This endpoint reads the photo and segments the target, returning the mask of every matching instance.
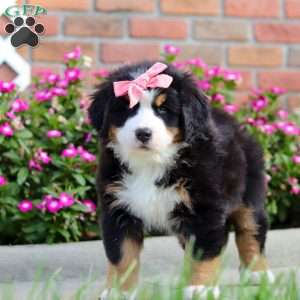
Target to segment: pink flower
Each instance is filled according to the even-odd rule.
[[[217,93],[212,96],[212,101],[214,102],[218,102],[222,104],[225,104],[225,96],[219,93]]]
[[[221,68],[216,66],[216,67],[209,68],[206,72],[206,75],[210,78],[220,76],[222,72],[222,69]]]
[[[85,151],[81,153],[80,156],[82,160],[88,162],[92,162],[96,160],[96,156],[87,151]]]
[[[11,104],[12,112],[21,112],[25,111],[29,109],[29,105],[27,101],[23,99],[19,98],[18,98]]]
[[[51,213],[57,213],[62,207],[61,202],[59,200],[52,197],[49,197],[46,203],[46,209]]]
[[[52,91],[46,90],[40,90],[42,91],[37,91],[35,94],[35,98],[36,98],[38,102],[42,102],[51,100],[51,99],[53,96],[51,92]]]
[[[10,137],[13,136],[14,132],[12,128],[8,122],[6,122],[0,125],[0,134],[6,137]]]
[[[169,44],[168,44],[163,47],[165,48],[163,48],[165,53],[171,55],[178,55],[180,52],[180,48],[174,46]]]
[[[51,84],[55,84],[59,79],[59,75],[52,73],[48,74],[46,77],[46,81]]]
[[[211,87],[211,83],[210,85],[209,81],[205,80],[198,80],[197,83],[198,88],[202,89],[204,91],[208,91]]]
[[[258,126],[261,130],[263,132],[267,134],[267,135],[271,135],[272,134],[277,130],[276,126],[275,126],[271,124],[266,124]]]
[[[47,132],[47,137],[50,138],[57,138],[62,136],[62,132],[58,130],[51,130]]]
[[[106,69],[100,69],[96,71],[92,74],[96,77],[105,78],[109,76],[109,71]]]
[[[65,79],[70,82],[79,80],[80,78],[81,73],[80,69],[75,67],[76,68],[70,68],[66,69],[64,73],[65,75]]]
[[[292,157],[292,161],[296,164],[300,164],[300,155],[295,155]]]
[[[262,110],[263,109],[268,105],[268,101],[266,97],[262,96],[260,97],[259,98],[252,101],[251,104],[252,109],[257,112]]]
[[[33,205],[31,201],[27,199],[25,199],[21,201],[18,205],[19,212],[20,210],[22,213],[26,213],[32,210],[33,209]]]
[[[296,195],[300,194],[300,186],[296,185],[294,187],[293,185],[290,191],[290,193]]]
[[[51,87],[50,93],[55,96],[65,96],[67,95],[67,91],[64,89],[60,87],[53,87],[52,89]]]
[[[249,116],[246,120],[246,124],[247,123],[251,125],[255,125],[255,119],[254,119],[250,117]]]
[[[225,80],[230,81],[234,81],[238,82],[242,80],[241,73],[237,71],[224,70],[223,72],[223,76]]]
[[[96,211],[96,206],[92,200],[88,199],[84,200],[82,202],[83,206],[84,204],[87,208],[89,213],[90,212],[91,213]]]
[[[289,177],[288,179],[288,183],[291,185],[297,185],[298,183],[298,179],[295,177]]]
[[[12,120],[16,119],[16,116],[13,111],[8,111],[6,114],[7,117]]]
[[[186,65],[186,63],[184,62],[172,62],[172,64],[175,68],[180,69],[184,68]]]
[[[64,79],[63,79],[59,80],[59,82],[57,83],[57,87],[59,87],[64,89],[68,87],[68,81]]]
[[[6,185],[7,183],[7,181],[5,177],[0,175],[0,187]]]
[[[277,116],[282,120],[283,120],[287,119],[289,115],[288,111],[281,109],[277,112]]]
[[[276,87],[272,87],[271,90],[272,93],[278,95],[280,95],[286,92],[285,91],[283,88],[278,87],[274,86]]]
[[[35,158],[44,164],[49,164],[52,160],[51,158],[46,151],[41,150],[43,149],[38,149],[38,150],[35,155]]]
[[[295,125],[292,123],[285,123],[282,128],[280,128],[286,135],[295,136],[293,135],[298,135],[300,132],[299,128]]]
[[[261,126],[267,124],[267,119],[264,117],[259,117],[261,118],[256,118],[255,121],[255,126]]]
[[[0,92],[3,93],[8,93],[12,92],[15,88],[16,84],[15,86],[15,83],[11,82],[4,82],[0,80]]]
[[[190,65],[205,69],[207,68],[207,65],[203,62],[201,58],[192,58],[194,59],[190,59],[185,62],[189,65]]]
[[[64,61],[67,62],[70,60],[77,60],[79,59],[81,55],[81,51],[80,47],[77,46],[73,51],[69,52],[64,54]]]
[[[72,145],[69,145],[68,148],[64,149],[62,152],[61,156],[64,157],[68,158],[72,158],[76,157],[78,153],[76,148]]]
[[[80,108],[85,109],[87,109],[90,105],[91,102],[90,101],[88,98],[82,98],[80,101]]]
[[[85,140],[84,141],[85,143],[89,143],[92,139],[92,134],[91,133],[87,133],[85,136]]]
[[[238,110],[238,106],[233,104],[225,104],[223,108],[227,113],[232,114],[236,113]]]
[[[69,207],[73,205],[74,203],[74,198],[69,194],[64,192],[60,194],[59,199],[60,203],[62,207]]]
[[[28,166],[30,170],[34,170],[32,169],[39,171],[39,172],[43,170],[42,166],[40,165],[42,164],[40,164],[33,159],[32,158],[29,162]]]

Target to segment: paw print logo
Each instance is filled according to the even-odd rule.
[[[37,44],[38,46],[39,39],[39,35],[43,33],[44,31],[44,27],[41,23],[36,24],[35,18],[31,17],[27,17],[25,21],[25,23],[23,17],[16,17],[13,22],[14,23],[10,23],[5,26],[5,31],[10,34],[14,33],[11,37],[11,42],[12,46],[17,47],[18,47],[23,44],[26,44],[34,48]]]

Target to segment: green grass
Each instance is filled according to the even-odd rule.
[[[247,273],[247,269],[241,276],[240,283],[233,285],[221,285],[221,295],[216,299],[225,300],[300,300],[300,288],[297,284],[296,272],[291,272],[278,275],[274,283],[270,283],[266,277],[263,277],[258,285],[254,286],[249,284]],[[74,291],[70,297],[62,297],[59,291],[58,285],[60,274],[60,270],[58,270],[45,281],[41,281],[43,270],[41,269],[36,272],[35,280],[25,299],[28,300],[96,300],[100,294],[99,282],[90,274],[86,280]],[[143,300],[184,300],[184,288],[187,286],[190,275],[190,267],[187,262],[188,258],[186,257],[180,276],[162,284],[162,280],[150,283],[143,283],[137,289],[137,297],[134,299]],[[10,283],[0,291],[0,300],[19,300],[15,295],[18,288],[18,284]],[[125,300],[124,296],[118,287],[129,275],[132,269],[131,267],[119,282],[115,282],[113,290],[109,300]],[[204,300],[216,300],[210,291],[205,297],[194,296],[193,300],[203,299]]]

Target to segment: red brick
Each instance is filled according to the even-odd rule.
[[[99,10],[104,11],[130,11],[147,12],[151,12],[155,10],[155,0],[97,0],[96,4],[96,8]]]
[[[288,99],[288,107],[290,111],[296,111],[294,110],[300,111],[300,96],[299,96],[293,95],[295,96],[289,96]]]
[[[266,71],[258,74],[258,78],[260,87],[264,88],[268,88],[272,86],[278,86],[284,88],[289,92],[296,91],[300,91],[300,86],[299,81],[300,75],[300,71]]]
[[[13,80],[16,76],[17,75],[14,71],[14,70],[9,67],[6,63],[4,63],[0,65],[0,78],[5,81],[9,81]]]
[[[272,67],[281,65],[283,61],[283,53],[281,48],[271,47],[244,46],[233,46],[229,48],[228,59],[229,65],[250,66],[255,66]]]
[[[33,60],[37,61],[54,62],[62,62],[65,51],[66,52],[72,51],[76,46],[80,46],[84,55],[90,56],[94,61],[96,56],[95,52],[95,48],[93,44],[76,42],[51,41],[45,41],[41,40],[41,42],[37,48],[32,48],[32,54]]]
[[[300,67],[300,49],[298,48],[293,48],[289,50],[288,63],[289,66],[293,66]]]
[[[300,1],[298,0],[285,0],[285,9],[286,15],[290,18],[299,18],[300,16]]]
[[[37,17],[36,18],[36,23],[40,23],[44,25],[45,31],[44,30],[44,35],[49,36],[57,35],[59,31],[59,28],[60,20],[59,16],[51,15],[42,15]]]
[[[26,4],[39,5],[49,10],[77,10],[75,11],[81,10],[85,10],[89,9],[90,4],[90,0],[75,0],[77,1],[71,0],[28,0]]]
[[[110,43],[106,42],[101,45],[101,51],[100,55],[101,57],[101,61],[105,63],[117,63],[132,62],[147,59],[151,60],[152,59],[158,59],[160,55],[159,45],[153,43],[149,44],[143,43],[124,43],[120,42],[116,43]]]
[[[225,0],[225,14],[230,16],[247,17],[275,17],[279,16],[280,10],[279,0]]]
[[[193,58],[199,58],[199,57],[204,60],[203,61],[209,65],[221,65],[224,60],[222,51],[221,47],[209,46],[198,46],[186,44],[182,44],[184,45],[177,45],[181,48],[181,52],[178,57],[178,60],[185,60]]]
[[[153,18],[145,18],[135,17],[130,20],[130,34],[132,37],[153,38],[183,39],[186,38],[187,32],[187,25],[185,21],[180,19]]]
[[[238,90],[245,91],[245,90],[249,91],[254,85],[253,79],[253,75],[251,71],[243,71],[237,70],[241,73],[242,79],[242,80],[238,85]]]
[[[243,41],[247,40],[248,32],[248,26],[244,22],[236,21],[220,21],[202,20],[198,20],[194,22],[193,27],[194,32],[193,36],[197,39],[218,40],[232,40]]]
[[[233,103],[239,106],[240,107],[244,106],[245,105],[249,102],[249,94],[248,92],[244,92],[239,91],[235,93],[234,94],[234,98]]]
[[[169,14],[188,15],[217,15],[219,14],[221,9],[219,0],[165,0],[161,0],[160,3],[162,12],[165,13]]]
[[[257,24],[255,27],[255,35],[257,40],[261,42],[271,42],[292,43],[296,43],[300,42],[300,24],[279,24],[275,23],[271,24],[271,23],[267,24],[266,23],[262,24]]]
[[[118,37],[122,36],[123,30],[122,19],[117,17],[99,16],[94,17],[86,16],[80,16],[82,17],[74,16],[66,16],[65,19],[65,35],[88,36],[113,37]]]
[[[34,63],[32,66],[31,72],[33,76],[36,76],[42,73],[47,71],[51,71],[55,73],[60,73],[62,70],[62,65],[60,64],[56,64],[50,63],[52,64],[42,63]]]

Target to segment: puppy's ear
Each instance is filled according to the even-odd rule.
[[[110,82],[105,82],[101,84],[100,85],[97,91],[91,96],[92,100],[93,100],[88,110],[89,116],[90,119],[92,124],[100,134],[100,137],[105,137],[106,133],[107,118],[109,110],[110,103],[112,98],[113,98],[113,91],[112,86]]]
[[[207,140],[209,137],[209,120],[210,114],[207,97],[198,89],[192,80],[188,78],[185,83],[185,79],[183,82],[184,85],[182,91],[182,111],[184,131],[184,139],[188,144],[192,144],[198,140]]]

